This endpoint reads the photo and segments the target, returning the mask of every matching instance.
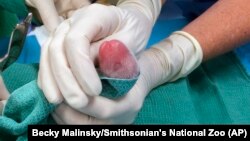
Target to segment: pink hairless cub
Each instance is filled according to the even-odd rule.
[[[113,78],[128,79],[136,77],[139,73],[139,66],[138,66],[136,58],[134,56],[123,43],[117,40],[110,40],[112,41],[107,41],[102,44],[99,51],[99,65],[101,73],[107,77]]]

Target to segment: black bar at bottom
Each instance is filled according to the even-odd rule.
[[[47,139],[53,140],[64,139],[69,139],[73,138],[75,140],[79,139],[80,140],[88,138],[97,139],[113,138],[122,137],[153,137],[176,138],[184,137],[187,138],[211,138],[211,137],[229,140],[249,140],[248,133],[250,130],[250,125],[30,125],[28,128],[28,140]]]

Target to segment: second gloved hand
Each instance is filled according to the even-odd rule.
[[[60,17],[63,17],[63,19],[67,19],[71,15],[78,9],[82,7],[86,6],[90,4],[90,1],[88,0],[25,0],[27,5],[32,7],[36,8],[39,14],[42,21],[47,29],[47,30],[51,32],[55,30],[58,25],[61,21]]]
[[[102,97],[101,96],[91,97],[89,103],[86,107],[79,110],[75,110],[65,103],[63,103],[58,106],[53,114],[55,121],[60,124],[128,124],[133,123],[138,113],[142,107],[145,99],[149,92],[154,88],[164,83],[176,80],[187,75],[200,65],[203,55],[202,50],[197,40],[189,34],[185,32],[179,31],[174,33],[168,38],[157,44],[148,50],[142,53],[138,62],[141,70],[139,78],[137,82],[127,95],[119,99],[113,100]]]
[[[160,1],[156,1],[148,0],[140,1],[120,0],[117,6],[108,6],[97,4],[90,5],[78,10],[68,19],[61,23],[55,32],[51,35],[46,44],[42,47],[42,51],[40,64],[39,77],[38,81],[41,89],[43,90],[46,97],[50,103],[58,104],[65,100],[65,103],[69,104],[72,108],[79,110],[83,108],[88,104],[89,98],[88,96],[95,96],[99,95],[102,89],[101,81],[100,80],[94,64],[98,59],[99,46],[104,42],[115,39],[123,42],[134,55],[139,54],[145,47],[151,32],[151,30],[159,13],[161,5]]]

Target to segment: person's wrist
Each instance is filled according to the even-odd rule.
[[[149,68],[151,63],[151,68],[146,69],[144,70],[148,70],[144,73],[150,72],[148,81],[151,85],[151,88],[153,88],[167,82],[171,82],[186,76],[199,66],[201,64],[203,55],[201,47],[197,40],[189,34],[182,31],[177,31],[170,35],[168,38],[153,46],[149,51],[151,58],[147,57],[149,58],[146,62]]]
[[[202,48],[198,41],[190,34],[186,32],[182,31],[175,31],[170,37],[174,42],[174,44],[178,44],[175,46],[178,47],[181,51],[182,49],[184,60],[182,61],[184,61],[181,69],[177,75],[171,80],[174,81],[180,78],[185,77],[189,74],[201,64],[203,59],[203,53]]]
[[[138,86],[140,86],[143,91],[143,93],[147,93],[157,86],[161,84],[163,80],[162,80],[164,76],[164,79],[166,74],[165,72],[166,66],[164,65],[167,65],[166,61],[165,54],[161,52],[162,51],[156,49],[156,47],[153,47],[143,52],[139,59],[140,69],[140,76],[138,80]]]
[[[156,58],[154,64],[154,68],[156,68],[155,73],[156,71],[154,78],[155,76],[156,81],[154,87],[155,87],[164,83],[169,82],[176,76],[181,69],[184,61],[183,62],[184,58],[182,55],[182,51],[178,48],[172,45],[172,41],[168,38],[158,43],[160,44],[155,45],[152,49],[155,53],[154,58]]]

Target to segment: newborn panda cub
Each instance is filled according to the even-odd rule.
[[[123,43],[118,40],[113,40],[109,41],[105,41],[101,46],[99,50],[99,67],[100,71],[104,76],[112,78],[126,79],[130,79],[136,77],[139,73],[139,66],[138,66],[136,58],[134,56]]]

